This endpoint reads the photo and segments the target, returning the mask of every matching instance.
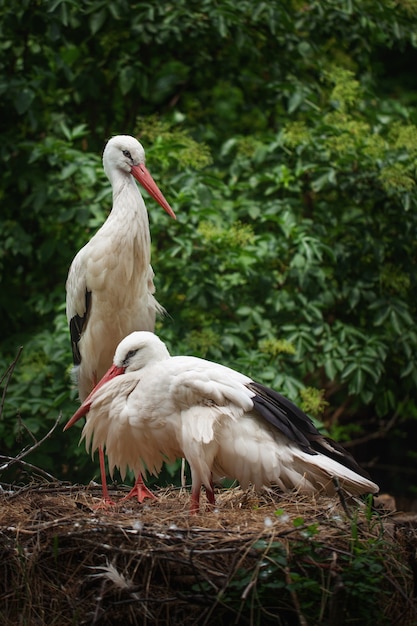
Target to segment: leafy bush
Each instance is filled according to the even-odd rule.
[[[13,455],[32,438],[47,433],[61,409],[66,420],[78,404],[69,378],[70,346],[63,311],[65,279],[72,257],[104,220],[111,203],[110,189],[101,167],[100,154],[106,137],[119,132],[139,135],[145,146],[149,167],[178,214],[178,222],[171,222],[148,200],[158,298],[169,314],[156,327],[174,353],[193,353],[231,365],[287,394],[323,422],[327,431],[350,446],[368,441],[368,447],[355,447],[358,458],[372,462],[372,474],[384,487],[401,491],[415,474],[395,473],[394,483],[386,467],[391,462],[402,466],[415,456],[417,360],[416,305],[416,129],[415,99],[407,84],[414,71],[416,13],[411,3],[386,0],[273,3],[233,2],[150,2],[129,6],[125,1],[80,3],[52,0],[46,3],[16,2],[0,7],[2,22],[1,179],[0,257],[2,336],[1,371],[6,371],[21,344],[25,349],[5,392],[0,429],[5,454]],[[56,433],[43,446],[48,453],[31,459],[61,476],[88,478],[93,468],[72,434]],[[381,439],[383,448],[369,444]]]

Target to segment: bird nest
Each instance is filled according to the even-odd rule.
[[[189,516],[189,491],[175,488],[160,489],[157,501],[121,501],[121,491],[111,495],[119,503],[107,510],[97,508],[100,493],[96,487],[85,488],[64,484],[35,483],[0,493],[1,568],[0,581],[0,623],[6,626],[20,624],[40,625],[175,624],[181,625],[230,624],[399,624],[403,626],[417,623],[413,575],[417,542],[413,526],[398,526],[387,512],[372,512],[370,505],[334,498],[281,494],[269,490],[258,496],[254,491],[235,488],[220,490],[216,495],[217,509]]]

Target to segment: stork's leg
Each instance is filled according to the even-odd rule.
[[[196,481],[193,477],[193,470],[191,467],[192,481],[192,487],[190,509],[190,514],[199,514],[200,506],[200,500],[201,484],[202,484],[200,480]],[[215,505],[215,498],[213,481],[211,477],[210,482],[210,488],[206,488],[206,493],[209,504],[209,508],[213,509]]]
[[[193,486],[192,488],[191,497],[190,510],[190,514],[199,514],[200,498],[200,494],[201,486],[200,484],[197,486]]]
[[[212,509],[215,507],[215,503],[214,486],[212,478],[210,481],[210,488],[209,490],[206,486],[206,494],[209,504],[209,508]]]
[[[143,481],[141,474],[139,473],[136,481],[134,486],[131,490],[122,500],[123,501],[132,498],[137,497],[139,503],[142,503],[145,498],[158,499],[146,486]]]
[[[107,484],[104,452],[101,446],[98,448],[99,452],[99,458],[100,468],[102,487],[102,500],[95,508],[99,509],[104,508],[115,505],[114,501],[112,501],[109,495]],[[94,388],[97,384],[97,378],[94,374],[93,380]]]
[[[99,446],[99,455],[100,469],[102,485],[102,500],[95,508],[99,509],[102,508],[106,508],[110,506],[115,505],[114,501],[112,501],[109,495],[107,484],[106,476],[105,463],[105,459],[103,449]]]

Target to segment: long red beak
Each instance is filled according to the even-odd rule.
[[[96,392],[100,388],[110,380],[117,376],[122,374],[125,372],[125,368],[112,365],[106,373],[93,389],[85,400],[64,427],[64,431],[68,429],[76,423],[80,419],[86,415],[89,411]]]
[[[144,164],[137,165],[133,165],[131,169],[131,173],[134,177],[145,189],[160,205],[172,218],[176,219],[176,216],[172,209],[153,179],[150,173]]]

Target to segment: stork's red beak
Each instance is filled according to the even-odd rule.
[[[101,387],[110,380],[115,377],[125,372],[125,368],[112,365],[106,373],[93,389],[85,400],[64,427],[64,431],[68,429],[76,423],[80,419],[86,415],[89,411],[96,392]]]
[[[131,173],[134,177],[145,189],[160,205],[170,216],[176,219],[176,215],[175,214],[156,184],[152,177],[150,173],[144,164],[140,164],[138,165],[133,165],[131,169]]]

